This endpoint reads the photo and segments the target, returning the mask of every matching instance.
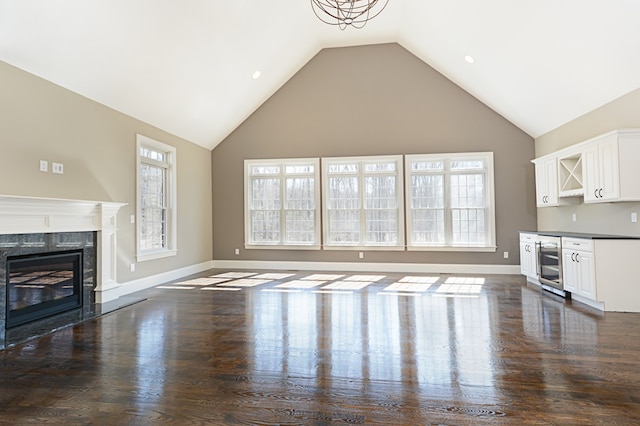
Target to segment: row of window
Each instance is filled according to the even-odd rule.
[[[250,248],[343,249],[424,250],[452,250],[495,251],[493,153],[478,153],[389,156],[263,160],[245,160],[245,247]]]

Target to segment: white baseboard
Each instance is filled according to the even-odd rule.
[[[372,272],[424,273],[450,273],[473,274],[520,274],[520,265],[514,265],[455,264],[398,263],[375,263],[353,262],[307,262],[267,261],[213,260],[214,267],[220,269],[251,269],[274,270],[294,270],[327,271]]]
[[[123,283],[119,286],[110,290],[107,294],[103,294],[101,300],[97,300],[98,303],[105,303],[116,299],[122,296],[126,295],[174,280],[205,271],[214,268],[214,261],[208,261],[202,263],[181,268]]]

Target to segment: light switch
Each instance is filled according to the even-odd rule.
[[[636,212],[632,212],[631,215],[631,222],[633,223],[637,223],[638,219],[637,214]]]
[[[40,165],[39,170],[42,172],[47,172],[48,170],[48,161],[44,160],[40,160]]]

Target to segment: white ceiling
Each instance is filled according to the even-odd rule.
[[[397,42],[535,138],[640,86],[640,0],[391,0],[384,12],[360,30],[349,28],[345,32],[317,20],[307,0],[0,0],[0,59],[110,107],[210,149],[217,145],[322,48],[391,42]],[[463,59],[468,53],[477,60],[471,66]],[[256,69],[263,74],[257,81],[251,78]]]

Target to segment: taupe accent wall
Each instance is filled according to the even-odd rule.
[[[538,230],[561,230],[573,232],[586,232],[640,236],[640,224],[631,222],[631,212],[640,213],[640,203],[634,202],[591,204],[584,204],[582,198],[571,199],[569,205],[549,208],[539,208],[538,213]],[[535,139],[536,153],[538,157],[608,132],[613,130],[627,128],[640,128],[640,88],[598,108],[540,137]],[[576,214],[576,222],[573,221],[573,214]]]
[[[118,279],[121,283],[212,260],[211,236],[212,232],[211,204],[212,200],[210,151],[200,147],[0,61],[0,194],[40,197],[106,201],[128,203],[118,215]],[[128,220],[136,209],[136,132],[177,147],[178,225],[178,255],[170,258],[139,263],[134,273],[130,272],[129,265],[135,261],[135,225]],[[39,172],[39,160],[47,160],[51,171],[51,162],[64,163],[64,175]],[[114,83],[104,82],[105,88]]]
[[[536,225],[534,170],[530,161],[534,156],[534,143],[532,138],[396,43],[322,50],[305,66],[229,136],[212,151],[213,199],[213,251],[215,260],[251,260],[422,263],[483,264],[519,264],[518,230],[534,229]],[[243,163],[245,159],[346,156],[464,152],[493,151],[495,160],[497,249],[495,253],[365,251],[365,259],[359,260],[357,251],[245,250],[243,222]],[[509,260],[502,257],[505,250],[511,254]],[[233,254],[236,248],[240,249],[240,255]]]

